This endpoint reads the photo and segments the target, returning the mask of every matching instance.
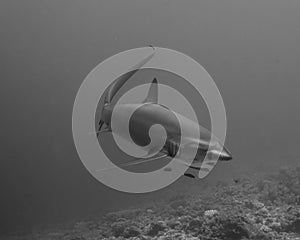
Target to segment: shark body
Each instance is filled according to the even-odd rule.
[[[126,140],[132,141],[137,145],[143,147],[150,146],[151,140],[149,133],[151,126],[158,124],[164,127],[167,135],[162,149],[154,156],[151,155],[152,152],[158,150],[149,148],[148,151],[149,158],[138,159],[134,159],[130,162],[125,163],[124,165],[132,165],[141,164],[148,161],[155,161],[165,157],[169,157],[173,158],[177,156],[179,164],[183,164],[194,170],[199,171],[200,176],[201,171],[208,172],[212,170],[216,162],[212,161],[203,166],[202,161],[206,154],[209,159],[217,159],[221,161],[227,161],[232,159],[232,155],[209,130],[203,127],[195,122],[159,103],[158,100],[158,83],[155,77],[152,82],[147,96],[142,103],[132,104],[122,104],[116,105],[112,104],[112,99],[118,91],[130,78],[133,75],[148,61],[152,58],[153,53],[136,65],[133,70],[123,75],[114,82],[107,90],[105,94],[105,98],[98,130],[97,137],[101,133],[111,131],[112,114],[114,114],[115,124],[118,126],[124,126],[124,116],[132,111],[134,113],[130,116],[129,125],[130,139]],[[196,154],[190,165],[185,161],[187,156],[180,153],[193,148]],[[126,139],[128,135],[124,127],[119,127],[114,133]],[[187,136],[181,138],[182,131],[181,127],[184,127]],[[187,173],[183,174],[188,177],[195,178],[195,174]],[[199,138],[193,137],[195,131],[200,131]],[[165,171],[172,171],[172,169],[165,169]]]

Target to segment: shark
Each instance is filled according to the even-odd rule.
[[[101,114],[98,126],[98,131],[96,131],[97,139],[101,134],[112,132],[112,114],[118,114],[115,118],[118,126],[125,126],[124,117],[128,112],[134,112],[130,117],[128,129],[130,137],[125,131],[123,127],[119,127],[114,133],[123,138],[129,141],[133,141],[136,145],[143,147],[150,146],[146,155],[141,158],[134,158],[130,161],[116,166],[117,167],[137,165],[152,161],[158,161],[164,158],[170,158],[175,159],[176,163],[181,164],[189,168],[183,175],[190,178],[206,175],[211,171],[218,161],[228,161],[232,159],[232,155],[226,147],[207,129],[199,124],[176,112],[164,105],[159,103],[158,96],[158,90],[159,84],[157,79],[153,78],[149,88],[148,93],[143,102],[137,103],[114,104],[113,101],[116,95],[125,83],[145,65],[153,56],[155,51],[134,66],[129,71],[118,78],[108,87],[104,93],[104,101],[101,107]],[[150,127],[157,124],[165,127],[166,135],[162,149],[155,148],[160,144],[151,144],[151,139],[149,135]],[[191,150],[196,153],[192,161],[187,161],[188,155],[179,153],[184,152],[188,152]],[[190,135],[182,137],[180,121]],[[200,131],[199,137],[194,137],[194,131]],[[166,172],[172,171],[172,168],[164,168]],[[203,162],[204,156],[208,156],[208,161]],[[101,169],[99,171],[103,171],[109,169]]]

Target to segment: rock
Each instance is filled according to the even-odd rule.
[[[265,225],[262,225],[259,230],[266,233],[270,232],[273,230],[271,228]]]
[[[215,218],[215,220],[213,223],[214,228],[210,228],[215,230],[211,231],[215,237],[226,240],[239,240],[245,238],[249,238],[250,234],[247,223],[245,221],[244,217],[239,215],[236,215],[231,213],[227,215],[221,215]]]
[[[247,200],[247,201],[244,202],[245,207],[252,210],[253,208],[254,210],[254,205],[252,201]]]
[[[258,232],[260,233],[255,234],[254,239],[257,240],[271,240],[273,239],[271,235],[268,233],[262,232]]]
[[[151,209],[147,209],[146,212],[149,214],[153,214],[154,212],[155,211]]]
[[[178,217],[178,221],[180,221],[182,223],[187,223],[192,220],[192,217],[188,215],[183,215],[185,216]]]
[[[139,238],[141,239],[139,240],[151,240],[151,237],[143,235],[142,234]]]
[[[149,228],[147,232],[147,235],[152,236],[154,236],[158,235],[159,232],[165,230],[166,226],[166,223],[163,221],[159,221],[156,223],[151,223]]]
[[[183,206],[179,205],[181,206],[178,206],[177,210],[176,208],[176,214],[177,216],[181,216],[185,214],[185,210]]]
[[[191,221],[190,221],[187,227],[187,230],[196,230],[200,229],[202,225],[202,221],[198,220],[199,219],[195,219]]]
[[[204,212],[204,216],[209,217],[211,217],[217,215],[219,212],[216,210],[207,210]]]
[[[269,227],[278,232],[280,231],[282,227],[280,222],[273,222],[269,224]]]
[[[181,224],[181,222],[179,221],[171,220],[167,222],[167,224],[170,228],[175,229],[176,228],[180,228]]]
[[[129,226],[131,227],[127,227],[124,231],[123,236],[126,238],[135,237],[140,235],[141,233],[140,229],[138,227],[134,226]]]
[[[244,203],[245,207],[246,207],[252,210],[258,210],[265,207],[263,203],[262,203],[257,200],[252,201],[248,200],[247,199]]]
[[[288,228],[288,230],[296,233],[300,233],[300,218],[298,218],[294,220],[288,225],[287,230]]]
[[[116,222],[112,224],[111,227],[111,231],[112,229],[113,236],[117,237],[122,236],[126,227],[126,226],[125,222]]]
[[[299,218],[295,220],[293,224],[294,228],[294,231],[298,233],[300,233],[300,218]]]
[[[265,207],[266,206],[262,203],[256,200],[253,202],[254,207],[257,209],[261,209]]]
[[[126,222],[128,220],[124,218],[119,218],[115,221],[118,222]]]
[[[257,211],[256,210],[256,215],[260,216],[264,218],[268,217],[269,216],[269,212],[267,208],[265,207],[262,208]]]

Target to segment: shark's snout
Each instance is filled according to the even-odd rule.
[[[208,152],[207,153],[208,158],[211,159],[217,159],[221,161],[228,161],[232,159],[232,156],[230,152],[224,147],[220,149],[219,150],[215,149]]]
[[[230,153],[224,146],[223,149],[219,156],[219,160],[222,161],[228,161],[232,159],[233,158],[231,153]]]

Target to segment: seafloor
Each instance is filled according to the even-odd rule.
[[[162,240],[183,239],[200,239],[204,240],[215,239],[235,240],[244,239],[266,240],[271,239],[300,239],[300,167],[283,168],[275,174],[252,178],[247,177],[227,183],[220,182],[213,187],[207,189],[199,195],[179,195],[143,208],[126,210],[108,213],[103,218],[93,218],[75,223],[67,227],[60,226],[50,229],[41,229],[27,237],[11,237],[5,239],[80,240],[123,239],[158,239]]]

